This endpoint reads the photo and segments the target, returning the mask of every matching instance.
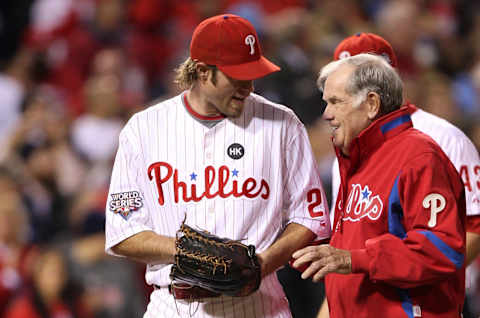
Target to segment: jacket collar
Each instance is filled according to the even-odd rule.
[[[349,157],[344,156],[337,146],[335,150],[340,160],[346,160],[355,165],[358,161],[374,152],[378,148],[387,140],[397,135],[413,126],[410,116],[413,109],[411,104],[407,104],[399,109],[386,115],[381,117],[373,122],[358,135],[352,142]]]
[[[405,108],[406,106],[408,111],[411,115],[412,114],[418,110],[418,109],[415,105],[410,103],[410,102],[407,101],[405,105]]]

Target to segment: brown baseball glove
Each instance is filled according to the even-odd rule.
[[[246,296],[259,289],[261,278],[261,270],[255,252],[255,246],[242,244],[241,242],[216,236],[205,231],[196,230],[183,223],[177,233],[175,263],[171,269],[170,277],[174,285],[184,284],[205,289],[215,293],[231,296]]]

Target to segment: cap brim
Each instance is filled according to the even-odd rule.
[[[280,67],[279,67],[264,57],[262,56],[258,60],[251,62],[241,64],[237,65],[228,65],[224,66],[218,65],[216,67],[229,76],[235,79],[242,80],[252,80],[260,78],[280,70]]]

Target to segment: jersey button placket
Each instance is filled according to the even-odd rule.
[[[212,162],[213,156],[213,138],[214,138],[213,134],[213,130],[211,130],[206,133],[204,137],[204,145],[205,157],[208,164],[209,164]]]
[[[207,211],[212,214],[215,213],[215,206],[214,202],[212,202],[208,204],[208,209]]]
[[[214,144],[213,139],[214,141],[214,129],[209,130],[204,136],[204,143],[205,159],[206,165],[212,165],[213,163],[213,156],[214,150],[213,148]],[[211,214],[215,213],[215,205],[214,200],[208,200],[207,207],[207,212]]]

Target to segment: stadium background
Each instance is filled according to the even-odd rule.
[[[480,139],[480,2],[465,0],[358,0],[224,0],[1,0],[0,8],[0,317],[13,318],[4,314],[6,308],[23,308],[29,303],[46,317],[50,317],[46,304],[54,301],[56,314],[65,310],[77,317],[141,317],[150,289],[143,282],[144,266],[106,256],[103,251],[104,208],[109,178],[120,129],[132,114],[155,102],[177,94],[172,70],[187,57],[189,40],[194,27],[204,18],[225,12],[238,14],[250,20],[259,31],[265,55],[282,67],[282,71],[256,82],[255,90],[273,100],[287,105],[295,111],[307,127],[329,197],[330,165],[333,159],[328,130],[319,118],[322,111],[315,82],[319,68],[331,59],[335,46],[346,36],[359,32],[376,32],[391,42],[399,58],[399,70],[406,85],[406,98],[426,110],[444,117],[461,128],[479,148]],[[323,296],[321,285],[301,281],[295,271],[286,268],[278,272],[288,294],[295,317],[313,317]],[[470,277],[469,304],[476,317],[480,314],[480,285],[474,269]],[[471,186],[480,186],[480,175],[470,176]]]

